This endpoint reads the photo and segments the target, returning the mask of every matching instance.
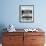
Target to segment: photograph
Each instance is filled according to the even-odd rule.
[[[19,8],[20,11],[18,12],[20,13],[19,18],[20,18],[19,21],[22,22],[34,22],[34,5],[20,5]]]

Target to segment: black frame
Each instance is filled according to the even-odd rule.
[[[34,21],[34,5],[19,5],[19,22],[26,23],[33,23]],[[33,7],[33,11],[32,15],[33,13],[33,19],[32,17],[33,21],[27,22],[21,21],[21,7],[23,6],[32,6]]]

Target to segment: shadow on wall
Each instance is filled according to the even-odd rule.
[[[1,34],[7,30],[4,30],[5,26],[4,24],[0,24],[0,43],[2,43],[2,38],[3,34]]]

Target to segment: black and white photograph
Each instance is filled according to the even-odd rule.
[[[20,5],[19,9],[20,9],[19,13],[20,11],[20,16],[19,14],[20,18],[20,22],[34,22],[34,5]]]

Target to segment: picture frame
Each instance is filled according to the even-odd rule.
[[[34,5],[19,5],[19,22],[29,23],[34,22]]]

